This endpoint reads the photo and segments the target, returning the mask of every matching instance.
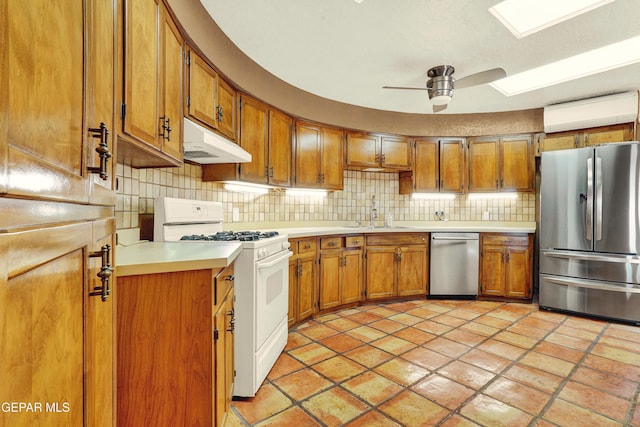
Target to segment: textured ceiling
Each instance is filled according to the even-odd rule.
[[[516,38],[487,11],[497,0],[364,0],[361,4],[348,0],[201,0],[213,19],[225,33],[246,55],[275,76],[294,86],[319,96],[350,104],[382,110],[412,113],[432,113],[426,91],[406,91],[382,89],[383,85],[424,87],[427,70],[435,65],[450,64],[456,68],[455,78],[500,66],[510,75],[640,34],[640,0],[619,0],[568,21],[521,39]],[[543,107],[550,104],[632,90],[640,89],[640,63],[508,98],[488,85],[457,90],[447,110],[439,114],[499,112]]]

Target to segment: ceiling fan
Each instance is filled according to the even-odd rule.
[[[426,87],[409,87],[383,86],[384,89],[426,90],[433,106],[433,112],[435,113],[446,109],[448,104],[451,100],[454,93],[454,88],[461,89],[484,84],[506,77],[506,72],[501,68],[496,68],[487,70],[466,76],[457,80],[453,76],[455,69],[452,65],[441,65],[429,69],[427,74],[429,78],[426,83]]]

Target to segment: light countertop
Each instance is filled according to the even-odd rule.
[[[116,246],[116,276],[125,276],[194,270],[223,268],[229,265],[236,259],[242,248],[241,242],[143,242],[127,246]]]

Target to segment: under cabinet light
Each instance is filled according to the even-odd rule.
[[[224,184],[224,189],[228,191],[248,193],[257,194],[267,194],[271,188],[271,187],[261,185],[257,184],[252,184],[231,182]]]
[[[451,200],[455,199],[455,194],[451,193],[412,193],[412,199],[416,199],[437,200]]]
[[[522,38],[529,35],[570,19],[614,1],[613,0],[506,0],[493,6],[489,10],[498,20],[518,38]]]
[[[516,199],[519,195],[516,193],[508,193],[471,193],[468,195],[468,199],[471,200],[494,199]]]
[[[285,190],[286,196],[301,197],[307,196],[310,197],[326,197],[328,192],[327,190],[315,189],[301,189],[303,188],[293,189],[289,188]]]

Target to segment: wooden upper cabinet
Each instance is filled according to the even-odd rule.
[[[534,176],[533,147],[531,134],[513,137],[497,138],[485,138],[471,139],[469,143],[469,192],[496,191],[532,191],[534,187]]]
[[[346,140],[345,157],[345,167],[353,169],[379,168],[390,170],[407,170],[411,169],[412,161],[412,139],[400,136],[371,134],[363,132],[348,132]]]
[[[402,172],[400,175],[400,194],[409,194],[413,192],[435,192],[439,191],[440,160],[439,151],[439,141],[436,139],[415,139],[415,151],[414,156],[415,160],[413,172]]]
[[[124,71],[123,92],[124,98],[121,102],[121,113],[122,127],[118,149],[118,161],[136,167],[179,166],[182,160],[182,134],[183,106],[182,101],[183,39],[164,4],[156,0],[125,0],[123,15],[123,67]]]
[[[343,130],[297,121],[295,127],[295,183],[296,187],[313,188],[321,188],[333,190],[343,189],[342,145],[344,136]]]
[[[218,131],[230,139],[236,141],[236,108],[237,94],[234,88],[221,78],[213,68],[193,50],[189,49],[187,65],[188,69],[186,111],[189,116],[207,126]]]
[[[552,133],[545,135],[541,138],[539,152],[578,148],[607,143],[631,141],[635,140],[635,128],[633,123],[620,124],[598,127],[586,129]]]
[[[91,154],[83,142],[87,138],[83,123],[84,101],[83,97],[84,77],[83,65],[84,15],[82,2],[66,1],[62,4],[41,0],[25,2],[12,0],[5,3],[0,19],[2,49],[0,55],[0,73],[3,77],[0,86],[0,119],[2,126],[0,135],[0,191],[19,196],[43,199],[66,200],[85,203],[89,200],[89,185],[85,166]],[[87,123],[87,127],[97,127],[101,120],[108,124],[110,117],[99,117],[96,123]],[[107,58],[107,71],[111,58]],[[91,140],[92,150],[96,145]]]
[[[268,106],[260,101],[245,95],[241,95],[240,132],[240,146],[252,155],[252,161],[249,163],[244,163],[240,164],[240,178],[248,182],[267,183],[268,179]]]
[[[439,165],[440,175],[439,173],[440,180],[439,184],[441,192],[464,193],[465,173],[464,140],[457,139],[440,140],[440,160]]]
[[[268,150],[269,165],[268,182],[273,185],[290,186],[292,174],[291,172],[292,160],[291,155],[292,151],[293,123],[293,119],[289,116],[276,110],[269,109],[269,145]]]

